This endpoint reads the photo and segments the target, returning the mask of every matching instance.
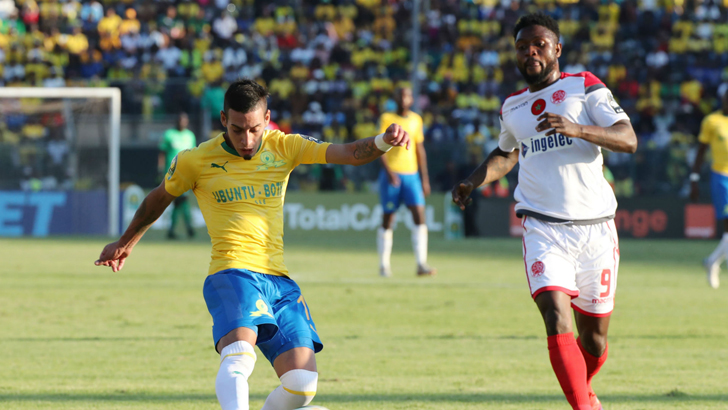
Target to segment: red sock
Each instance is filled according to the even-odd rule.
[[[586,365],[587,376],[586,378],[587,382],[587,386],[591,389],[591,383],[592,379],[599,371],[604,363],[607,359],[608,353],[608,343],[603,354],[599,357],[594,356],[587,352],[584,348],[580,341],[580,338],[577,338],[577,343],[580,350],[584,358]]]
[[[547,337],[550,360],[554,371],[565,395],[567,400],[574,410],[592,410],[586,382],[586,366],[584,358],[580,351],[572,332]]]

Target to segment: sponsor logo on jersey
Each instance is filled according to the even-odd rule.
[[[573,143],[572,138],[559,134],[547,136],[535,136],[524,142],[521,142],[521,152],[524,159],[529,153],[532,156],[547,152],[554,151],[570,147]]]
[[[227,160],[224,164],[220,165],[213,163],[211,163],[211,168],[217,168],[221,169],[227,173],[225,166],[228,162]]]
[[[255,170],[266,170],[270,168],[277,168],[287,163],[283,160],[275,161],[275,155],[269,151],[265,151],[260,154],[260,159],[263,164],[258,166]]]
[[[259,317],[265,315],[274,318],[274,317],[269,311],[269,309],[265,302],[261,299],[257,300],[256,305],[257,311],[250,312],[252,317]]]
[[[604,298],[598,298],[592,299],[592,304],[603,304],[610,303],[613,301],[614,297],[612,296]]]
[[[552,94],[551,99],[552,103],[557,104],[559,104],[565,101],[566,97],[566,92],[562,90],[558,90]]]
[[[509,111],[510,112],[512,112],[523,107],[528,105],[528,101],[526,101],[522,103],[510,108]]]
[[[535,277],[540,277],[545,271],[545,266],[543,262],[541,261],[537,261],[532,264],[531,268],[532,276]]]
[[[546,105],[546,101],[543,99],[537,99],[533,104],[531,108],[531,111],[533,115],[539,115],[545,111]]]
[[[314,142],[318,144],[322,144],[324,142],[320,140],[311,136],[300,134],[299,134],[302,138],[306,139],[306,140]]]
[[[608,93],[608,100],[609,104],[614,111],[619,114],[619,113],[623,113],[624,111],[621,106],[617,103],[613,96],[610,91],[610,93]]]

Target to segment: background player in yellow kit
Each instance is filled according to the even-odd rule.
[[[111,267],[114,273],[122,268],[126,259],[145,232],[171,202],[188,190],[193,191],[205,219],[212,242],[212,259],[203,292],[213,323],[214,346],[221,355],[221,362],[216,381],[216,394],[223,410],[248,410],[248,380],[257,358],[253,346],[257,345],[273,366],[282,383],[267,398],[263,410],[290,410],[309,404],[316,392],[318,376],[314,354],[323,348],[309,309],[298,286],[289,277],[283,261],[283,201],[290,173],[299,164],[324,163],[359,165],[372,161],[394,146],[408,147],[409,135],[395,123],[382,134],[347,144],[323,143],[311,137],[265,129],[271,119],[267,105],[268,92],[254,81],[245,79],[232,83],[225,94],[224,109],[220,114],[226,132],[192,149],[179,153],[171,165],[163,183],[145,198],[126,231],[119,240],[106,246],[95,264]]]
[[[700,169],[702,165],[706,151],[710,148],[712,153],[713,160],[711,168],[711,194],[717,218],[723,220],[724,232],[720,243],[710,256],[704,260],[708,281],[711,287],[719,288],[719,273],[721,263],[728,258],[728,92],[724,92],[722,96],[722,109],[706,116],[702,123],[698,139],[699,143],[697,154],[690,177],[691,185],[691,199],[697,201],[699,194]]]
[[[379,177],[379,187],[383,216],[382,224],[377,233],[377,244],[380,263],[380,275],[386,277],[392,276],[390,261],[393,238],[392,224],[394,220],[394,214],[403,201],[412,214],[414,225],[411,238],[417,264],[417,276],[435,275],[436,270],[427,264],[428,232],[425,217],[425,198],[431,192],[424,146],[423,122],[421,117],[410,109],[413,103],[412,89],[406,87],[396,89],[394,95],[398,111],[385,113],[380,118],[381,133],[392,124],[397,124],[410,134],[412,149],[394,148],[381,158],[382,168]]]

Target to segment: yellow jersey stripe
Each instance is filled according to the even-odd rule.
[[[280,386],[284,388],[283,389],[292,394],[302,396],[315,396],[316,392],[315,391],[311,392],[302,392],[296,391],[289,389],[284,386]]]

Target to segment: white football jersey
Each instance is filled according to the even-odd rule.
[[[539,116],[546,112],[557,114],[577,124],[608,127],[620,120],[630,120],[608,90],[597,77],[587,71],[576,74],[562,73],[559,80],[542,90],[532,93],[527,88],[511,95],[504,101],[501,112],[499,146],[503,151],[510,152],[518,148],[520,166],[515,196],[517,213],[537,214],[565,221],[589,221],[613,217],[616,211],[617,203],[613,192],[603,175],[603,159],[600,147],[584,140],[566,137],[560,134],[545,136],[546,131],[540,133],[536,131]]]

